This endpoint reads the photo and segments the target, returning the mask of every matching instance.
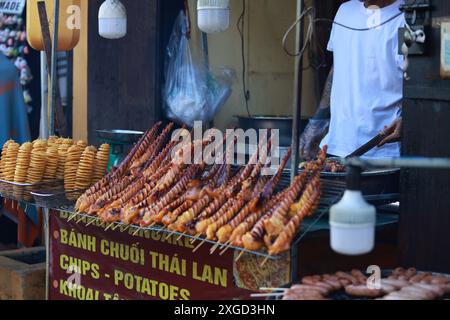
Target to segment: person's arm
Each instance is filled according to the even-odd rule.
[[[331,102],[331,95],[333,83],[333,78],[334,68],[332,67],[327,78],[318,109],[314,117],[312,118],[321,119],[330,119],[331,114],[330,110]]]
[[[381,147],[387,144],[392,143],[399,142],[401,141],[402,131],[402,119],[400,116],[394,123],[387,127],[386,126],[384,130],[382,133],[385,137],[380,143],[377,147]]]
[[[314,116],[311,118],[300,139],[300,143],[299,150],[301,158],[309,160],[315,157],[320,149],[319,144],[328,131],[331,114],[330,108],[331,104],[331,95],[333,83],[333,78],[334,68],[332,67],[328,76],[318,108]]]

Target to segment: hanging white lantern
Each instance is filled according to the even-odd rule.
[[[230,25],[230,13],[229,0],[198,0],[197,6],[198,18],[198,26],[200,30],[204,32],[209,34],[222,32],[228,29]]]
[[[330,208],[330,243],[333,250],[338,253],[346,255],[361,255],[369,253],[373,250],[375,242],[376,208],[365,201],[362,194],[360,180],[361,170],[358,168],[348,167],[347,188],[341,201]]]
[[[99,9],[99,13],[98,17],[99,21],[99,33],[101,37],[108,39],[119,39],[123,37],[127,34],[127,14],[125,6],[118,0],[105,0]]]

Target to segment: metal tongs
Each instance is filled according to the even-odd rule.
[[[386,136],[387,135],[382,132],[352,153],[345,157],[346,159],[350,158],[359,157],[365,154],[380,144],[380,143]]]

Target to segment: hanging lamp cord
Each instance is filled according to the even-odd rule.
[[[309,46],[313,39],[314,35],[314,24],[320,22],[324,22],[340,26],[349,30],[361,32],[373,30],[378,28],[392,21],[397,18],[403,14],[403,12],[396,14],[380,24],[365,28],[354,28],[327,18],[315,18],[316,13],[314,7],[307,7],[296,20],[289,28],[286,32],[284,36],[282,41],[282,45],[284,50],[288,55],[293,57],[302,56],[305,52]],[[290,52],[287,48],[287,41],[290,34],[297,26],[300,22],[301,23],[306,16],[308,16],[309,23],[307,31],[305,38],[305,42],[303,46],[299,52],[294,53]]]

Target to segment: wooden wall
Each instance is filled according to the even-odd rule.
[[[125,38],[118,40],[109,40],[101,38],[98,34],[98,9],[103,1],[99,0],[90,0],[89,5],[88,72],[88,137],[90,142],[96,142],[96,129],[117,129],[146,130],[160,118],[159,95],[157,76],[160,71],[158,62],[158,0],[123,1],[128,13],[128,34]]]
[[[127,9],[128,21],[128,35],[121,40],[109,40],[101,38],[98,34],[98,11],[103,0],[82,1],[82,26],[80,42],[74,50],[73,92],[73,135],[75,139],[88,139],[90,143],[96,144],[96,129],[114,129],[145,130],[162,117],[161,104],[161,85],[163,81],[164,54],[176,16],[183,7],[183,0],[172,0],[168,1],[156,0],[122,0]]]
[[[282,39],[286,31],[296,19],[296,0],[246,0],[245,28],[244,33],[247,90],[250,92],[249,108],[252,115],[269,115],[292,116],[293,104],[294,80],[295,59],[287,55],[282,47]],[[230,0],[230,28],[225,32],[208,36],[209,54],[209,62],[213,68],[228,67],[235,70],[237,77],[233,85],[233,93],[214,119],[214,125],[222,130],[234,126],[235,119],[233,115],[247,115],[243,90],[242,77],[243,65],[241,51],[241,40],[237,27],[237,23],[243,8],[243,0]],[[303,79],[302,113],[305,118],[314,114],[332,60],[328,54],[327,66],[317,71],[310,68],[304,72]],[[333,19],[336,11],[343,0],[326,1],[320,0],[305,0],[305,6],[311,6],[314,2],[318,10],[317,16]],[[196,6],[197,0],[189,0],[189,4],[193,26],[191,42],[193,46],[201,47],[199,30],[196,26]],[[326,48],[332,24],[320,23],[317,27],[322,46]],[[289,37],[288,45],[292,52],[295,46],[295,29]],[[304,61],[305,69],[309,62],[306,54]]]
[[[450,80],[440,80],[439,71],[440,30],[439,20],[443,17],[450,18],[450,2],[443,0],[434,0],[433,24],[432,33],[427,40],[427,52],[426,56],[412,58],[410,69],[411,80],[405,83],[403,150],[403,155],[408,156],[450,157]],[[413,266],[423,269],[450,273],[450,198],[449,194],[450,180],[450,170],[424,170],[404,170],[402,174],[402,201],[400,227],[400,250],[404,266]]]
[[[87,140],[88,131],[87,128],[88,121],[87,116],[87,98],[88,100],[87,92],[88,70],[88,32],[89,28],[88,24],[89,10],[87,2],[81,2],[81,22],[80,39],[78,44],[73,51],[73,82],[72,90],[73,94],[72,107],[72,117],[73,125],[72,130],[74,139],[79,140]]]
[[[182,9],[185,0],[123,0],[128,10],[129,24],[129,33],[125,39],[115,41],[103,39],[98,36],[97,16],[102,0],[82,1],[82,33],[80,42],[74,52],[74,106],[73,110],[74,128],[74,138],[79,139],[89,139],[95,143],[95,129],[100,128],[114,128],[141,129],[162,115],[160,85],[163,81],[163,71],[165,48],[178,12]],[[280,7],[277,0],[263,0],[260,4],[252,1],[247,1],[246,29],[245,37],[247,52],[248,81],[251,92],[250,108],[253,114],[268,114],[291,115],[292,109],[294,59],[286,55],[281,47],[281,36],[295,19],[295,0],[290,0]],[[235,114],[246,114],[243,102],[241,77],[242,65],[240,50],[240,41],[236,26],[237,21],[242,9],[242,0],[231,0],[232,18],[230,30],[221,34],[209,36],[210,63],[214,67],[226,66],[235,69],[238,77],[233,87],[234,93],[217,117],[215,123],[220,128],[226,128]],[[304,116],[312,114],[329,68],[323,68],[317,74],[311,71],[305,72],[304,91]],[[332,18],[341,0],[325,5],[319,0],[307,0],[308,5],[316,2],[318,9],[318,16]],[[192,45],[200,46],[198,31],[196,24],[196,0],[189,0],[193,29]],[[322,44],[325,45],[328,40],[330,25],[322,23],[318,28]]]

